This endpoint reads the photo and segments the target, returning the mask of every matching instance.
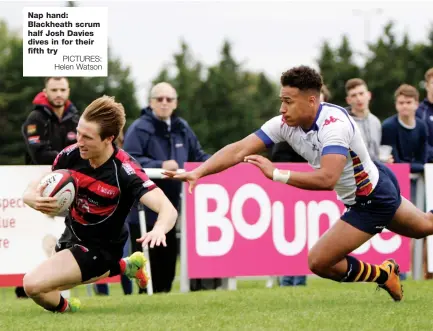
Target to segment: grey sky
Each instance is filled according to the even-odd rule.
[[[427,39],[427,33],[433,21],[433,2],[379,2],[357,1],[343,2],[268,2],[213,2],[209,1],[193,2],[178,2],[78,1],[78,6],[107,6],[109,19],[109,42],[115,54],[121,57],[122,62],[131,66],[137,89],[137,96],[141,105],[145,104],[150,82],[164,65],[172,61],[172,54],[179,49],[180,39],[184,39],[191,48],[195,58],[207,65],[214,64],[219,58],[219,54],[224,38],[233,42],[233,54],[237,61],[243,61],[245,68],[256,71],[263,71],[272,79],[277,81],[281,72],[292,66],[303,64],[315,66],[315,60],[319,54],[319,47],[323,40],[328,39],[334,45],[340,42],[343,33],[348,35],[354,49],[358,51],[364,50],[364,38],[375,39],[381,32],[384,24],[392,18],[396,23],[396,31],[401,35],[404,30],[408,32],[412,41],[422,41]],[[0,18],[5,19],[12,28],[21,29],[22,8],[26,6],[49,6],[64,5],[65,1],[52,2],[42,1],[0,1]],[[375,8],[383,9],[382,14],[372,14]],[[365,15],[355,15],[354,10],[363,11]],[[370,24],[366,23],[369,16]]]

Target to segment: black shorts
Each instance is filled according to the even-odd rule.
[[[395,174],[389,168],[382,164],[375,163],[379,171],[379,178],[376,186],[370,195],[356,198],[356,203],[353,205],[346,205],[347,211],[342,215],[341,219],[345,221],[360,230],[374,235],[381,232],[386,228],[393,218],[402,201],[399,184]]]
[[[114,276],[120,274],[120,269],[119,262],[123,254],[123,248],[121,245],[108,248],[103,248],[94,244],[83,242],[77,239],[67,227],[58,242],[54,251],[58,252],[65,249],[69,249],[72,253],[80,268],[82,277],[82,282],[85,282],[93,278],[102,276],[108,271],[110,271],[109,276]]]

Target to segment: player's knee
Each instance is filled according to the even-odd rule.
[[[42,293],[42,282],[38,281],[36,277],[35,277],[30,274],[26,274],[23,279],[23,286],[24,290],[29,297],[34,297]]]
[[[310,251],[309,255],[308,256],[308,261],[309,269],[315,274],[320,276],[320,275],[324,274],[327,268],[327,266],[321,258],[319,254],[317,254],[313,251]]]

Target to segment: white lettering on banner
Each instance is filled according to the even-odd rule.
[[[294,256],[303,251],[307,244],[310,250],[320,238],[320,220],[322,215],[326,215],[329,220],[329,227],[339,220],[341,213],[339,206],[333,201],[327,200],[306,202],[297,200],[294,207],[294,220],[287,223],[294,226],[294,238],[289,242],[285,237],[285,228],[284,205],[280,200],[272,203],[266,191],[259,185],[250,183],[242,186],[234,193],[231,204],[228,193],[224,187],[218,184],[201,184],[196,187],[195,200],[196,237],[196,251],[199,256],[222,256],[230,252],[234,244],[235,230],[239,235],[248,240],[256,240],[261,238],[268,230],[272,223],[272,236],[275,249],[281,254],[287,256]],[[382,254],[389,254],[399,249],[402,243],[401,236],[395,235],[386,240],[379,236],[375,236],[369,241],[365,243],[352,253],[356,254],[364,254],[371,248]],[[258,203],[260,212],[257,222],[253,224],[248,224],[243,215],[243,205],[249,199],[253,199]],[[209,241],[209,227],[217,227],[222,234],[218,240]],[[208,211],[208,201],[213,199],[217,205],[214,211]],[[232,220],[230,221],[226,215],[230,209]],[[389,232],[386,228],[383,232]]]
[[[356,249],[352,254],[359,255],[366,253],[372,246],[378,253],[385,254],[389,254],[394,252],[399,249],[402,243],[402,238],[398,235],[394,235],[389,239],[385,240],[380,236],[375,236],[369,241],[365,243]],[[383,233],[390,232],[390,231],[384,228]]]
[[[310,250],[318,240],[320,236],[319,227],[320,217],[324,214],[329,218],[330,227],[340,218],[341,214],[340,208],[332,201],[328,200],[324,200],[317,203],[316,201],[312,201],[308,203],[307,216],[308,214],[308,247]],[[295,218],[297,218],[298,214],[295,209]],[[303,203],[305,202],[299,201],[298,203]]]
[[[272,214],[273,222],[273,240],[275,247],[280,254],[287,256],[293,256],[298,254],[304,249],[306,242],[306,223],[307,223],[305,211],[306,207],[304,203],[297,203],[295,206],[295,215],[300,215],[299,217],[295,217],[294,223],[295,227],[295,235],[293,241],[290,242],[286,240],[284,233],[285,233],[284,218],[284,207],[282,202],[278,201],[273,204],[273,216]]]
[[[233,196],[231,210],[232,222],[238,232],[242,234],[245,239],[253,240],[261,237],[267,230],[271,221],[271,203],[267,194],[258,184],[246,184],[236,191],[235,195]],[[242,208],[244,204],[249,199],[255,199],[256,201],[260,201],[260,209],[258,221],[254,224],[248,224],[243,217]]]
[[[217,184],[209,184],[207,185],[197,185],[195,192],[195,202],[196,206],[195,211],[195,219],[200,220],[201,221],[196,223],[196,245],[197,253],[201,256],[222,256],[228,253],[232,248],[234,241],[234,230],[229,219],[225,215],[227,214],[229,207],[229,199],[225,188]],[[209,237],[209,227],[216,227],[220,229],[221,233],[221,237],[219,241],[210,242]],[[212,212],[208,212],[207,208],[209,199],[216,199],[216,210]]]

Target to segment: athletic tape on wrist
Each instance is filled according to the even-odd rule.
[[[279,171],[279,169],[275,168],[273,172],[273,181],[281,182],[282,183],[287,184],[288,181],[290,177],[290,171],[287,172],[287,174],[284,174]]]

